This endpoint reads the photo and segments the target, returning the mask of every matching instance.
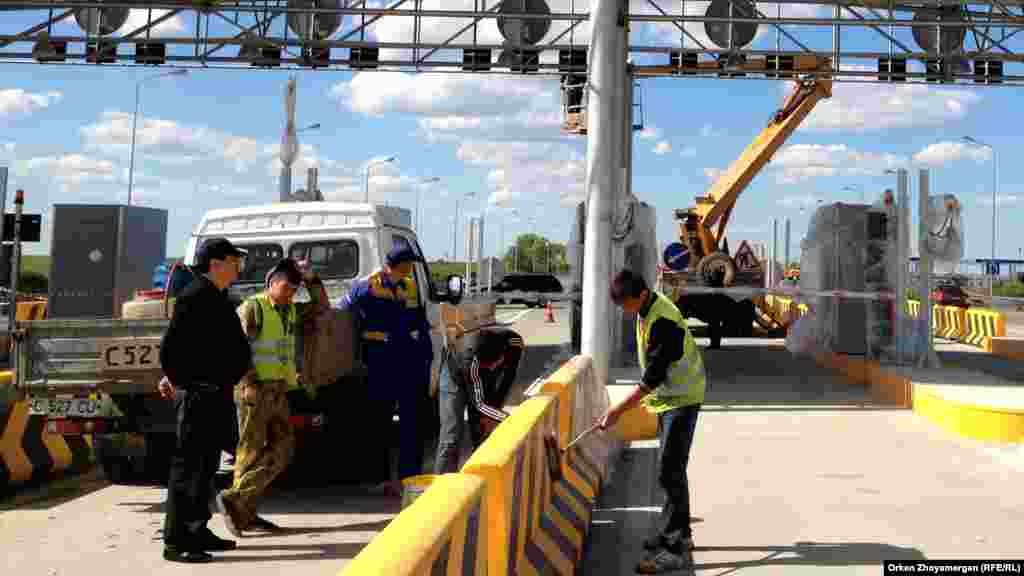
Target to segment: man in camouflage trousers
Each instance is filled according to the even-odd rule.
[[[282,259],[267,275],[265,291],[244,301],[237,310],[244,331],[251,343],[253,352],[253,367],[235,388],[234,395],[237,408],[240,440],[236,452],[233,486],[217,495],[217,504],[229,531],[239,538],[246,529],[277,530],[277,526],[256,514],[258,502],[268,486],[286,468],[292,457],[294,446],[294,434],[289,421],[289,394],[301,393],[303,387],[298,378],[295,356],[295,335],[305,321],[327,307],[328,299],[322,283],[314,272],[302,272],[293,259]],[[295,293],[303,282],[310,296],[310,302],[304,305],[293,303]],[[315,393],[306,386],[305,393],[311,396]]]

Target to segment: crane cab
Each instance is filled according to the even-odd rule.
[[[562,131],[567,134],[582,135],[587,135],[587,98],[586,94],[587,76],[580,74],[565,74],[561,78]]]

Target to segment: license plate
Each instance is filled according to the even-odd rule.
[[[100,342],[98,363],[97,367],[100,372],[135,371],[156,369],[160,368],[159,358],[161,337],[151,337],[149,338],[131,338],[111,339]]]
[[[100,399],[82,398],[56,398],[34,397],[30,399],[30,413],[36,415],[44,415],[50,418],[86,417],[96,417],[100,415],[101,403]]]

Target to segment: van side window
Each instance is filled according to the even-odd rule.
[[[250,244],[238,243],[239,247],[247,250],[248,254],[245,260],[245,265],[238,278],[238,282],[243,283],[253,282],[263,284],[267,273],[283,256],[285,250],[278,244]]]
[[[331,240],[327,241],[303,242],[294,244],[290,247],[289,256],[298,261],[309,260],[312,269],[324,279],[349,279],[357,276],[359,267],[359,252],[357,243],[350,240]]]

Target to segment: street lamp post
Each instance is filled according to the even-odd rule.
[[[992,199],[992,220],[991,243],[991,259],[989,267],[990,283],[990,300],[994,295],[994,286],[996,270],[995,266],[996,252],[996,227],[997,219],[996,215],[997,205],[997,177],[998,169],[997,154],[995,148],[989,144],[981,142],[969,136],[962,136],[961,141],[978,146],[988,148],[992,151],[993,159],[993,176]]]
[[[370,168],[374,166],[394,162],[397,157],[391,156],[386,158],[369,162],[364,169],[364,202],[369,203],[369,178]]]
[[[135,148],[138,114],[139,116],[141,86],[146,81],[168,76],[184,76],[188,74],[188,69],[176,69],[166,72],[157,74],[141,79],[136,82],[135,106],[135,111],[133,118],[130,152],[129,185],[128,196],[128,205],[132,205],[133,191],[133,179]]]
[[[416,200],[414,221],[415,223],[415,230],[418,234],[421,230],[420,213],[420,203],[421,199],[422,185],[439,182],[442,180],[438,177],[430,177],[421,180],[420,184],[417,188],[417,196]]]

